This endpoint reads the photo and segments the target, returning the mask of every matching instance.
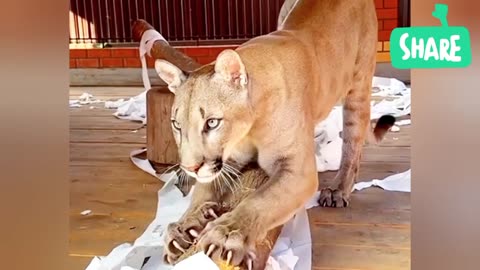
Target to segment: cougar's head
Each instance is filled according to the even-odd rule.
[[[164,60],[156,60],[155,68],[159,76],[168,84],[168,88],[175,94],[173,105],[171,111],[171,124],[174,136],[178,147],[181,167],[189,175],[196,178],[199,182],[206,183],[213,181],[220,173],[225,162],[230,156],[234,147],[249,131],[253,123],[253,114],[249,102],[247,84],[247,73],[239,55],[234,50],[225,50],[217,58],[216,63],[203,66],[189,74],[184,73],[174,65]]]

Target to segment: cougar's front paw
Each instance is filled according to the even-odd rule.
[[[207,202],[185,215],[180,221],[169,224],[167,228],[167,232],[165,238],[164,259],[167,264],[175,264],[180,257],[194,242],[208,223],[216,219],[221,213],[221,209],[220,205],[214,202]]]
[[[342,190],[336,189],[326,188],[321,190],[319,201],[319,205],[323,207],[334,207],[338,208],[347,207],[349,204],[349,194],[345,194]]]
[[[258,235],[256,231],[255,220],[231,213],[225,214],[216,220],[208,224],[204,231],[200,236],[198,242],[199,247],[209,256],[215,261],[223,260],[232,265],[237,266],[243,265],[245,267],[250,270],[253,269],[255,258],[255,245]]]

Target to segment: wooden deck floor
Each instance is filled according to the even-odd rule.
[[[154,218],[157,201],[157,192],[162,185],[158,180],[136,168],[129,160],[130,151],[145,146],[145,128],[140,128],[142,124],[117,119],[112,116],[113,111],[104,109],[102,103],[70,109],[70,246],[71,270],[84,269],[94,255],[106,255],[115,247],[121,243],[134,241]],[[330,209],[316,208],[309,210],[309,214],[313,241],[313,270],[389,270],[410,269],[410,195],[405,193],[389,192],[373,188],[353,194],[351,207],[344,209]],[[360,180],[379,178],[407,170],[410,166],[410,127],[401,127],[401,132],[388,134],[381,146],[365,148],[360,174]],[[139,88],[71,88],[70,95],[73,99],[84,92],[88,92],[100,99],[114,99],[133,96],[143,90]],[[330,172],[319,174],[321,188],[329,184],[335,173]],[[92,210],[92,214],[85,216],[79,214],[86,209]]]

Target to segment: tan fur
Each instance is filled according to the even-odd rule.
[[[217,215],[221,215],[231,211],[246,198],[262,185],[268,181],[268,176],[253,163],[252,166],[242,169],[242,174],[238,180],[239,184],[234,186],[232,192],[221,192],[225,194],[221,199],[221,206],[208,202],[198,209],[214,209]],[[182,246],[186,252],[182,252],[172,246],[168,247],[170,258],[165,258],[175,263],[179,262],[200,251],[202,247],[195,245],[193,237],[186,233],[178,233],[173,236]],[[266,262],[274,243],[280,232],[281,227],[270,231],[265,239],[258,239],[255,248],[257,255],[257,260],[259,263],[255,265],[255,269],[264,269],[266,265],[260,265]],[[204,214],[199,212],[187,216],[187,219],[178,221],[170,226],[178,228],[172,231],[181,232],[185,232],[187,228],[196,227],[198,220],[204,219]],[[230,263],[226,261],[226,258],[216,258],[216,262],[220,269],[247,269],[246,265],[242,265],[238,268],[232,267]],[[259,259],[258,256],[263,256]]]
[[[235,51],[227,50],[221,53],[215,62],[188,75],[171,68],[165,61],[159,60],[156,67],[160,77],[170,84],[175,84],[180,79],[181,85],[173,85],[176,97],[172,109],[172,117],[181,130],[174,132],[179,148],[182,167],[199,182],[195,190],[191,210],[207,201],[220,200],[212,187],[215,176],[215,160],[221,159],[223,163],[234,164],[238,168],[250,161],[256,161],[269,176],[270,180],[244,200],[231,212],[212,222],[200,236],[199,245],[206,250],[213,244],[216,252],[222,256],[231,248],[246,256],[238,247],[251,247],[256,239],[264,237],[267,231],[287,221],[317,190],[318,183],[314,157],[313,127],[326,117],[337,102],[344,100],[344,119],[342,159],[335,183],[331,188],[322,191],[321,206],[343,207],[348,204],[352,186],[357,176],[361,150],[369,132],[371,84],[376,61],[377,21],[373,0],[300,0],[289,14],[280,30],[248,41]],[[208,119],[221,119],[221,125],[215,130],[207,133],[203,132]],[[219,237],[229,232],[236,232],[235,237],[224,239]]]

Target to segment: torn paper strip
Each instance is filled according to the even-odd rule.
[[[355,184],[353,189],[358,191],[366,188],[375,186],[390,191],[411,192],[411,171],[410,169],[405,172],[389,176],[382,180],[376,179],[366,182],[360,182]]]

